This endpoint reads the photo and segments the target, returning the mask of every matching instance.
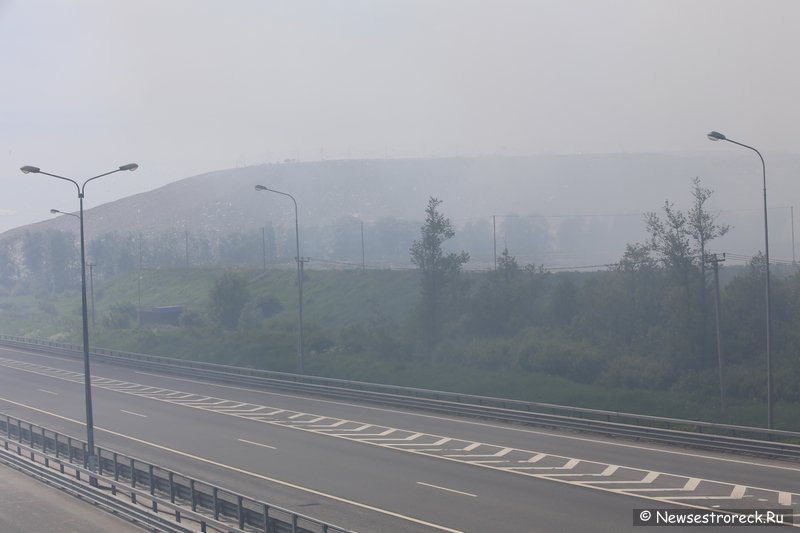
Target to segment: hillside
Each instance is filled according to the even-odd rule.
[[[425,203],[431,195],[444,200],[443,209],[458,229],[470,228],[479,234],[479,242],[467,249],[476,260],[490,260],[492,246],[491,219],[496,214],[498,247],[506,245],[530,261],[563,266],[616,261],[627,243],[643,238],[642,212],[659,210],[666,199],[685,209],[690,201],[690,179],[698,175],[715,193],[711,207],[719,211],[721,222],[734,225],[734,230],[719,243],[726,251],[751,255],[761,248],[760,168],[742,154],[685,157],[649,154],[421,159],[350,160],[273,164],[217,171],[183,179],[160,188],[88,209],[86,230],[89,241],[107,232],[131,232],[153,237],[170,231],[224,235],[237,231],[252,231],[272,223],[283,240],[293,239],[294,208],[289,198],[253,191],[257,183],[294,195],[298,203],[301,233],[306,234],[304,256],[333,257],[321,229],[341,220],[351,221],[353,235],[357,232],[354,220],[374,225],[378,222],[421,221]],[[771,238],[775,258],[791,259],[791,232],[789,207],[800,194],[800,183],[790,178],[800,163],[799,156],[777,155],[770,158]],[[553,242],[540,250],[524,249],[531,237],[503,225],[510,214],[538,216]],[[52,229],[77,232],[74,218],[63,216],[0,233],[0,241]],[[402,230],[397,250],[408,250],[409,231]]]

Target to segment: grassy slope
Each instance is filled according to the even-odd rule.
[[[763,425],[763,402],[734,402],[726,413],[719,413],[714,399],[667,392],[611,390],[542,374],[479,370],[457,366],[430,365],[422,362],[400,362],[370,359],[340,352],[326,352],[321,354],[307,353],[306,367],[309,373],[356,380],[376,382],[629,412],[755,425]],[[248,271],[252,301],[271,295],[279,300],[285,309],[262,326],[243,333],[220,331],[214,328],[198,328],[188,334],[182,329],[170,327],[152,327],[112,330],[102,326],[102,318],[115,303],[127,302],[137,305],[139,297],[139,273],[133,273],[107,283],[95,283],[97,325],[92,331],[92,344],[96,346],[289,371],[296,370],[295,356],[297,299],[295,270]],[[378,311],[399,325],[406,323],[418,296],[418,273],[411,271],[324,271],[310,270],[306,272],[304,314],[310,341],[320,329],[334,339],[343,326],[371,319]],[[0,317],[4,333],[80,343],[80,294],[74,291],[54,298],[10,296],[0,298]],[[165,305],[182,305],[186,311],[205,312],[211,286],[222,270],[148,270],[141,275],[141,300],[143,308]],[[800,405],[778,405],[775,410],[777,427],[799,429]]]

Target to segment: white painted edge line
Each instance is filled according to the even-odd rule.
[[[273,450],[277,450],[277,448],[273,446],[268,445],[255,442],[243,439],[236,439],[240,442],[266,448]]]
[[[143,418],[147,418],[149,416],[142,414],[121,409],[120,408],[120,412],[135,416]]]
[[[572,481],[572,484],[589,488],[601,489],[595,485],[602,483],[614,483],[612,481],[578,482]],[[630,487],[623,489],[605,489],[609,492],[626,494],[632,496],[637,496],[636,489],[632,487]],[[695,498],[698,500],[725,499],[737,499],[741,497],[737,493],[738,492],[735,488],[732,492],[731,496],[716,497],[701,497]],[[642,471],[648,474],[638,483],[650,483],[662,473],[656,472],[652,472]],[[530,474],[520,472],[520,473],[534,477],[549,479],[553,481],[566,481],[557,479],[557,475],[549,475],[545,473],[537,474]],[[464,450],[476,448],[482,444],[474,442],[464,449]],[[669,502],[671,498],[665,497],[653,498],[649,498],[656,501],[664,501]],[[767,491],[773,493],[779,492],[774,489],[765,489],[757,487],[753,487],[751,488]],[[729,483],[717,481],[709,481],[718,484],[730,485]],[[676,500],[687,500],[693,498],[675,497]],[[473,464],[476,466],[489,466],[487,465],[482,465],[468,462],[465,464]],[[500,453],[492,454],[496,456],[503,452],[506,449],[502,448]],[[490,445],[486,445],[496,449],[500,448],[498,446]],[[625,468],[628,470],[642,470],[628,467]],[[566,458],[570,460],[568,463],[572,461],[580,461],[576,459]],[[556,470],[568,469],[562,466],[561,468],[556,468]],[[418,452],[415,450],[405,450],[413,453]],[[372,444],[368,438],[363,441]],[[445,456],[441,458],[453,460],[449,457]],[[351,440],[361,440],[359,439],[354,439],[350,436]],[[622,483],[630,483],[630,481],[625,481]],[[303,430],[302,426],[297,428]],[[498,470],[505,470],[505,468],[501,468]],[[559,456],[553,455],[554,458]],[[789,470],[797,470],[795,469],[786,469]],[[666,474],[670,476],[674,474]],[[195,406],[198,407],[205,407],[203,406]]]
[[[596,438],[571,435],[558,432],[501,425],[469,420],[396,409],[367,406],[346,402],[309,397],[293,394],[287,394],[222,384],[211,381],[199,380],[146,372],[136,371],[134,373],[165,379],[205,385],[221,388],[248,392],[263,395],[302,399],[303,400],[336,405],[345,405],[367,410],[396,413],[431,419],[504,430],[556,438],[596,443],[607,446],[635,449],[665,454],[691,457],[695,458],[783,470],[800,472],[798,467],[739,459],[735,458],[709,455],[701,453],[688,452]],[[60,360],[63,358],[37,354],[33,355]],[[0,348],[0,350],[11,351],[13,350]]]
[[[432,528],[449,533],[464,533],[464,532],[384,509],[344,498],[274,478],[191,454],[100,427],[94,426],[97,430],[180,456],[195,460],[199,462],[274,483],[350,505]],[[84,422],[14,401],[0,396],[1,401],[83,426],[85,426]]]
[[[59,393],[58,393],[51,391],[43,389],[37,389],[41,392],[52,395],[59,395]]]
[[[415,482],[420,485],[440,490],[458,494],[470,497],[477,498],[477,495],[453,489],[451,489],[435,485],[422,482]]]

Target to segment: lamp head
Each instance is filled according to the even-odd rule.
[[[130,163],[130,164],[123,165],[119,167],[120,172],[121,171],[134,171],[138,168],[138,164],[134,163]]]
[[[39,167],[29,166],[24,166],[20,169],[24,174],[33,173],[37,173],[41,172]]]
[[[260,191],[269,190],[268,188],[262,185],[256,185],[255,188],[255,190]]]
[[[709,140],[715,141],[722,140],[727,140],[726,136],[723,134],[715,131],[712,131],[706,135]]]

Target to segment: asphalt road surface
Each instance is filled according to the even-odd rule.
[[[436,531],[454,532],[645,531],[650,528],[633,527],[633,509],[765,509],[791,506],[800,513],[800,464],[605,438],[591,435],[523,427],[241,387],[96,363],[92,365],[95,443],[227,488],[362,533]],[[0,347],[0,414],[9,414],[85,440],[82,361]],[[773,528],[722,528],[714,531],[765,531]]]

